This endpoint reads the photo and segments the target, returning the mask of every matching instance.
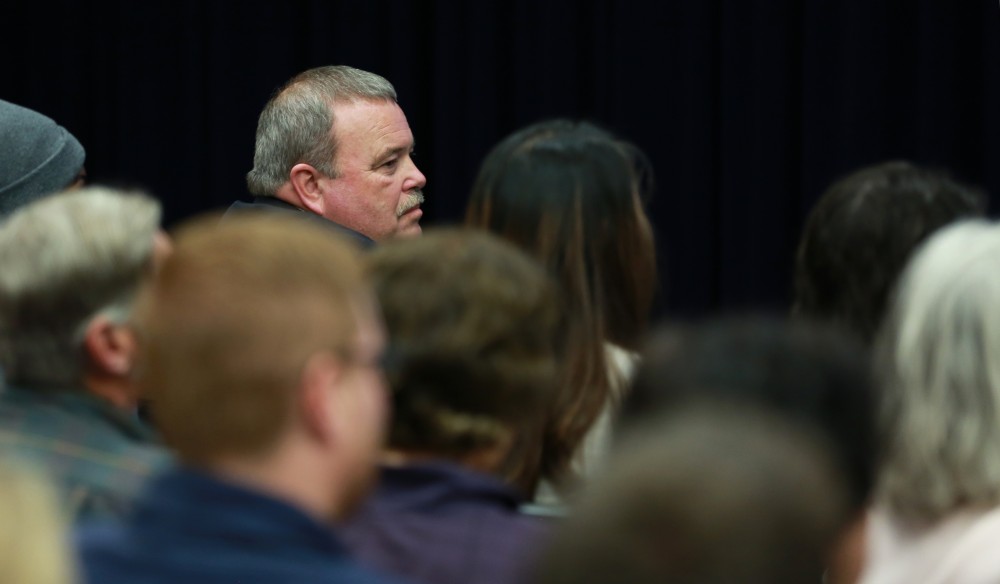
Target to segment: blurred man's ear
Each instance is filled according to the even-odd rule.
[[[84,347],[88,362],[87,366],[88,370],[99,376],[125,378],[131,371],[135,357],[137,345],[134,333],[128,325],[115,323],[105,315],[98,315],[89,322],[86,328],[84,336]]]
[[[90,393],[103,399],[123,410],[134,410],[137,397],[130,379],[137,353],[137,342],[135,333],[128,325],[116,323],[105,315],[97,315],[86,326],[83,342],[85,357],[83,384]]]
[[[310,437],[325,444],[331,444],[336,441],[338,429],[335,422],[337,418],[336,405],[336,393],[343,374],[343,364],[332,354],[322,351],[309,358],[303,370],[297,407],[305,430]]]

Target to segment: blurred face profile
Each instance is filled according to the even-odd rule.
[[[345,358],[344,369],[338,388],[340,398],[338,415],[342,416],[341,428],[349,428],[339,438],[340,449],[349,473],[341,507],[346,516],[364,499],[373,486],[377,475],[376,464],[384,442],[389,411],[386,381],[380,364],[385,342],[385,336],[381,319],[369,301],[355,310],[357,318],[357,333],[354,353]]]

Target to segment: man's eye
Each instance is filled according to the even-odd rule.
[[[386,168],[392,169],[396,167],[398,163],[398,159],[391,159],[393,160],[386,161],[382,166]]]

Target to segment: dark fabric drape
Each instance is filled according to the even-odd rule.
[[[662,256],[664,307],[677,316],[753,307],[783,310],[787,302],[794,248],[804,216],[829,181],[859,166],[897,157],[950,169],[960,178],[996,191],[1000,184],[1000,12],[996,0],[704,0],[468,0],[246,1],[158,0],[102,2],[16,0],[3,9],[1,97],[43,111],[73,131],[88,150],[88,171],[96,181],[145,186],[164,201],[169,224],[245,195],[244,174],[251,166],[256,116],[273,89],[298,71],[321,64],[348,64],[381,73],[395,84],[417,139],[417,159],[429,180],[426,225],[457,222],[478,164],[493,143],[517,127],[551,116],[588,117],[640,145],[654,162],[658,188],[651,207]]]

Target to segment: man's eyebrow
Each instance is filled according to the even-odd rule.
[[[394,155],[400,155],[406,153],[412,152],[415,145],[413,144],[408,146],[390,147],[380,152],[380,154],[374,158],[375,164],[378,164]]]

